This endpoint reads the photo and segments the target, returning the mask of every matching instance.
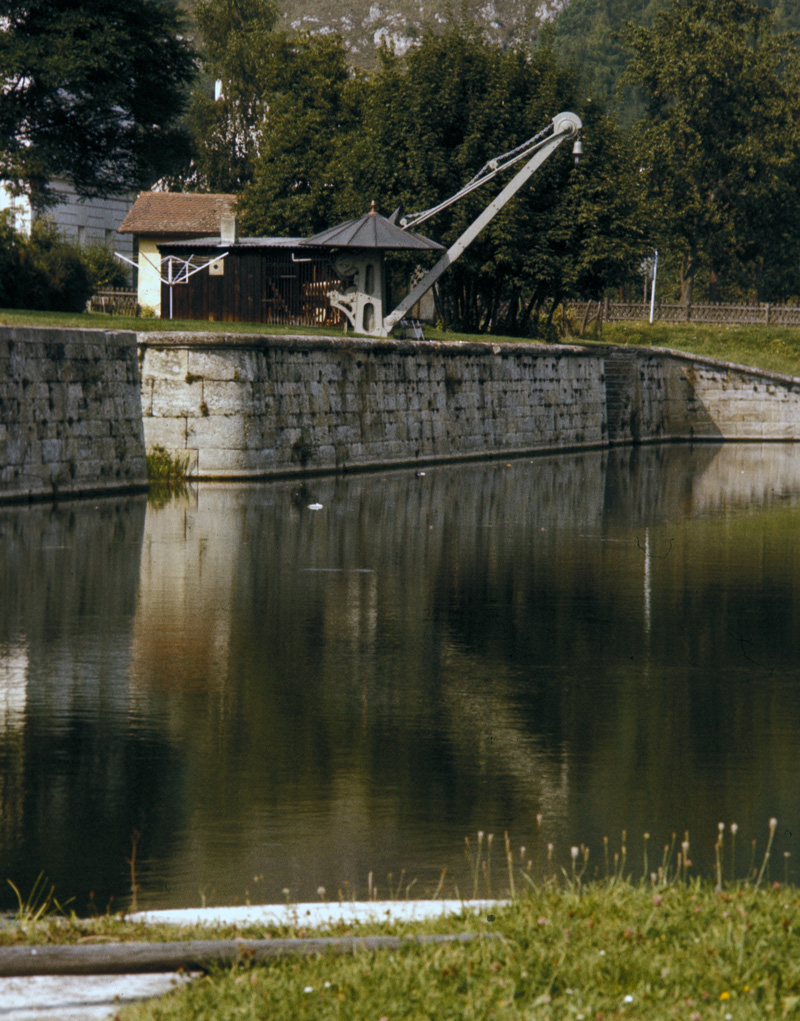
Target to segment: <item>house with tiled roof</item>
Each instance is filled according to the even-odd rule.
[[[153,308],[157,316],[161,314],[161,258],[158,245],[221,234],[222,218],[233,216],[233,209],[237,196],[229,194],[174,193],[166,192],[141,192],[119,228],[119,233],[134,235],[138,270],[138,301],[140,305]]]

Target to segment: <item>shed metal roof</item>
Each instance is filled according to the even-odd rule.
[[[395,250],[443,250],[442,245],[413,231],[403,229],[390,219],[378,213],[373,202],[370,212],[362,216],[321,232],[305,240],[303,245],[320,247]]]
[[[245,248],[297,248],[305,245],[304,239],[291,237],[256,237],[240,238],[235,242],[223,242],[217,234],[212,236],[189,239],[166,240],[158,244],[158,249],[179,249],[183,250],[207,248],[224,248],[228,250],[235,250]]]

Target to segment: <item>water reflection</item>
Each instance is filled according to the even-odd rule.
[[[125,890],[125,855],[130,853],[129,835],[136,823],[145,820],[161,853],[166,852],[157,822],[169,811],[170,792],[156,782],[148,793],[140,782],[147,777],[153,760],[169,759],[171,753],[158,736],[129,718],[129,650],[135,611],[146,503],[142,497],[61,504],[56,510],[46,506],[4,508],[0,514],[0,857],[4,878],[13,878],[27,893],[41,868],[47,870],[62,897],[81,894],[77,909],[85,910],[90,890],[106,898]],[[9,904],[14,896],[3,882],[2,903]]]
[[[285,886],[297,897],[357,888],[405,868],[419,893],[435,885],[444,866],[463,889],[468,882],[459,851],[466,833],[509,830],[539,864],[548,840],[561,849],[585,840],[600,860],[603,834],[652,832],[655,842],[688,825],[698,865],[707,864],[718,820],[736,821],[755,837],[774,813],[800,834],[797,797],[800,712],[796,531],[800,498],[800,449],[787,445],[630,448],[601,453],[402,472],[255,485],[204,486],[159,507],[132,500],[2,510],[0,619],[0,855],[9,876],[29,885],[41,867],[82,906],[90,895],[125,897],[130,833],[140,829],[144,900],[153,905],[280,898]]]

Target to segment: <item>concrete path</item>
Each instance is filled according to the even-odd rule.
[[[40,976],[20,978],[0,978],[0,1021],[105,1021],[112,1018],[121,1006],[167,993],[181,983],[189,980],[187,976],[157,974],[153,975],[94,976]]]
[[[165,994],[178,984],[192,980],[188,976],[175,974],[109,976],[40,976],[21,978],[0,978],[0,1021],[109,1021],[123,1005]],[[467,911],[489,914],[507,901],[388,901],[382,902],[312,903],[288,905],[265,905],[142,912],[130,917],[134,921],[156,924],[227,926],[265,925],[269,926],[290,925],[320,932],[341,922],[420,920],[458,914]]]

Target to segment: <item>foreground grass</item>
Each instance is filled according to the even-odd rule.
[[[735,877],[736,824],[730,824],[730,849],[724,848],[725,826],[717,825],[715,881],[690,877],[688,833],[674,862],[677,834],[665,848],[660,865],[648,858],[649,834],[644,834],[641,880],[628,874],[625,837],[611,869],[608,842],[604,841],[605,876],[585,882],[589,848],[571,847],[571,873],[550,860],[552,845],[547,845],[549,877],[535,883],[522,847],[517,864],[506,837],[506,868],[496,872],[497,885],[507,885],[511,901],[460,915],[417,922],[341,922],[322,933],[335,936],[404,935],[465,932],[492,937],[459,944],[407,945],[398,950],[285,958],[255,965],[246,962],[199,977],[163,998],[121,1009],[116,1021],[210,1021],[244,1019],[327,1021],[331,1019],[497,1019],[501,1021],[632,1018],[648,1021],[678,1017],[689,1021],[800,1017],[800,888],[788,882],[790,852],[783,851],[784,882],[770,881],[769,867],[778,821],[772,817],[760,869],[753,840],[747,878],[723,881],[724,871]],[[288,915],[285,925],[210,928],[149,926],[109,914],[85,921],[61,912],[42,876],[26,901],[18,892],[19,910],[16,921],[0,926],[0,945],[117,943],[204,939],[307,937],[302,916]],[[476,893],[489,892],[491,837],[485,845],[480,832],[475,850],[465,841]]]
[[[800,897],[795,887],[739,888],[716,893],[709,884],[678,885],[656,892],[653,887],[622,883],[537,891],[490,915],[447,920],[447,931],[498,932],[502,938],[459,945],[410,946],[399,951],[281,960],[267,965],[218,971],[162,999],[120,1011],[122,1021],[176,1021],[180,1019],[393,1019],[451,1018],[476,1019],[572,1019],[635,1018],[740,1019],[800,1016]],[[441,931],[443,922],[403,928]]]
[[[409,934],[420,932],[498,933],[501,938],[456,945],[409,946],[398,951],[283,959],[265,965],[220,969],[163,998],[119,1010],[118,1021],[183,1021],[333,1019],[509,1019],[643,1019],[740,1019],[800,1017],[800,890],[777,883],[764,887],[730,885],[718,892],[711,884],[698,881],[659,887],[622,881],[540,888],[490,912],[411,924],[337,926],[330,935]],[[150,927],[108,917],[90,921],[50,918],[0,931],[0,943],[86,943],[244,937],[308,936],[303,927],[224,929]]]

